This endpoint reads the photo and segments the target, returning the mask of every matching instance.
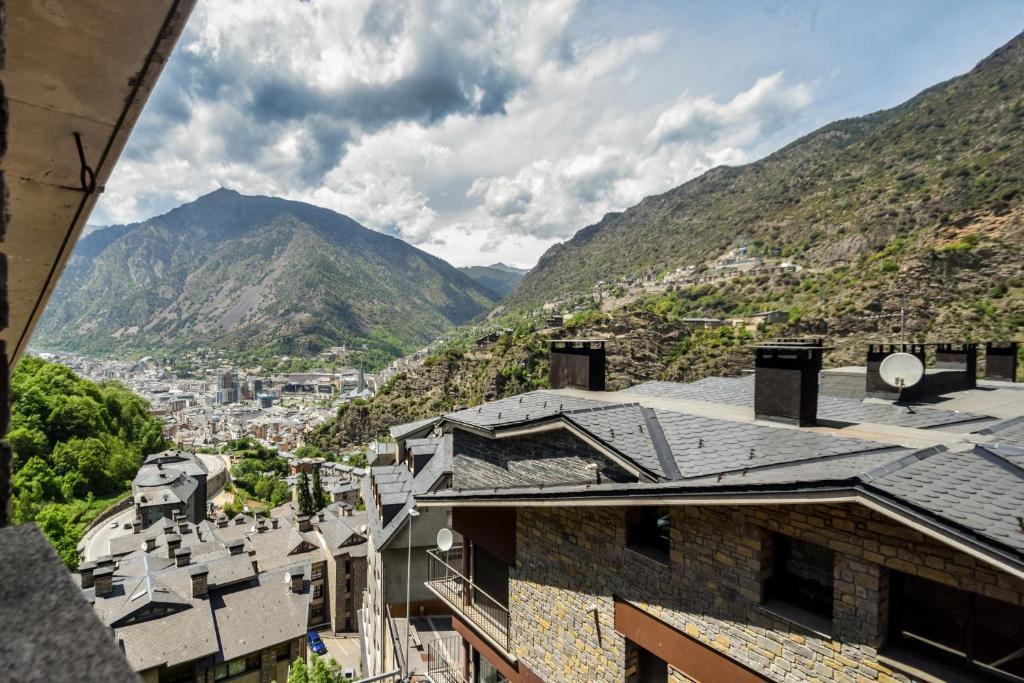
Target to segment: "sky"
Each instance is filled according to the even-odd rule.
[[[977,62],[1024,29],[1024,1],[860,0],[671,0],[543,0],[518,2],[489,0],[200,0],[146,107],[89,223],[99,225],[130,223],[158,215],[219,187],[304,201],[342,212],[369,228],[396,236],[457,266],[503,263],[531,267],[548,247],[612,212],[673,188],[715,166],[748,163],[829,122],[894,106],[933,84],[970,70]]]

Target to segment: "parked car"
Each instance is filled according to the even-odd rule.
[[[115,520],[111,522],[110,527],[112,529],[117,529],[119,525],[117,521]]]
[[[310,649],[317,655],[322,655],[326,654],[327,650],[317,631],[308,631],[307,638]]]

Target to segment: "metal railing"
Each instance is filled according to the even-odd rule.
[[[390,605],[385,605],[386,615],[386,622],[392,646],[394,662],[400,671],[407,672],[406,659],[406,653],[402,645],[403,641],[400,638],[390,610]],[[385,657],[385,666],[387,665],[386,656]],[[384,649],[386,654],[387,649],[386,646]]]
[[[440,637],[427,644],[428,672],[431,678],[437,683],[468,683],[464,677],[461,663],[462,641],[461,636],[453,635]]]
[[[510,618],[508,608],[462,574],[456,567],[460,567],[462,562],[462,546],[455,546],[450,551],[428,550],[428,578],[425,584],[436,594],[452,605],[484,634],[508,653],[510,650]]]

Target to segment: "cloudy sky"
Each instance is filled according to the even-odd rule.
[[[96,224],[128,223],[156,215],[218,187],[308,201],[347,214],[368,227],[400,237],[459,266],[504,261],[529,267],[549,246],[611,212],[675,186],[716,165],[748,163],[829,121],[893,106],[931,84],[960,74],[1024,28],[1024,3],[1019,0],[739,1],[539,0],[532,2],[477,0],[245,0],[201,0],[145,110],[90,222]]]

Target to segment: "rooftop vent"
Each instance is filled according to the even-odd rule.
[[[574,389],[590,391],[605,391],[606,351],[604,340],[584,340],[550,340],[550,385],[552,389]]]
[[[958,389],[976,388],[977,350],[977,344],[971,343],[941,343],[936,346],[934,367],[940,369],[947,369],[961,372]]]
[[[290,570],[286,575],[288,577],[291,591],[295,593],[299,593],[302,591],[304,583],[304,572],[303,568],[299,567]]]
[[[179,548],[174,554],[175,563],[177,567],[183,567],[190,564],[191,550],[188,548]]]
[[[156,549],[156,538],[152,536],[145,538],[144,547],[145,552],[150,552]]]
[[[987,342],[986,347],[986,360],[985,379],[1010,382],[1016,382],[1018,359],[1018,342],[1012,341],[1005,342]]]
[[[818,397],[818,374],[821,368],[823,353],[826,349],[821,338],[803,339],[784,338],[770,341],[756,347],[755,378],[755,418],[801,426],[815,425]]]

